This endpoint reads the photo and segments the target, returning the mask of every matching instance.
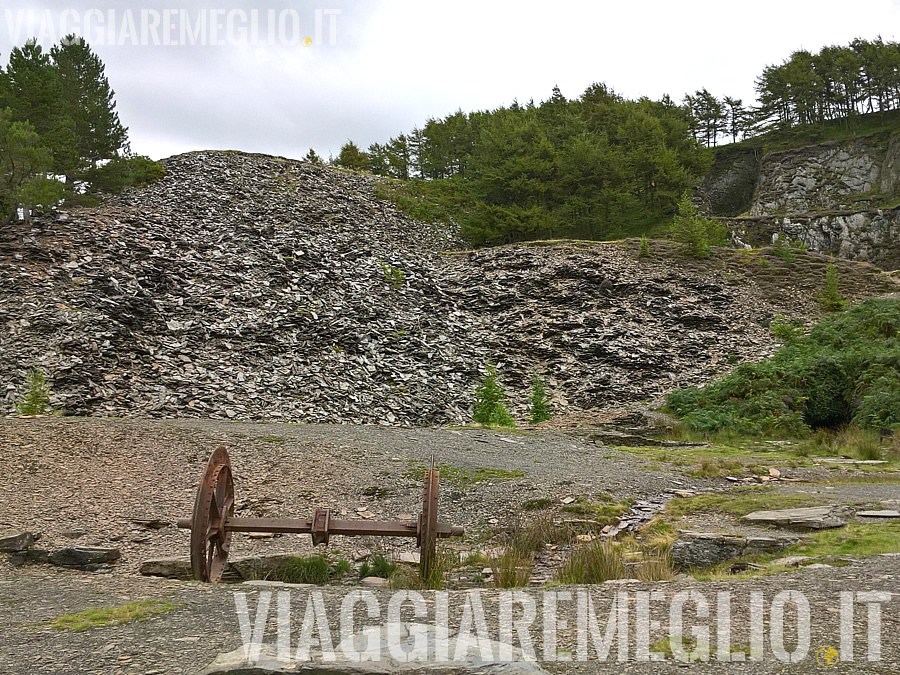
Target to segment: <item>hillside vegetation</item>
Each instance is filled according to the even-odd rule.
[[[900,299],[871,299],[819,322],[806,336],[792,339],[774,356],[758,363],[741,365],[729,376],[703,388],[682,389],[669,395],[668,406],[690,429],[706,432],[727,430],[751,434],[803,434],[818,428],[831,428],[850,423],[869,428],[900,428]]]

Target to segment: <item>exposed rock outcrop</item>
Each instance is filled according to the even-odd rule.
[[[802,241],[811,250],[869,262],[886,269],[900,268],[900,146],[900,133],[883,132],[783,151],[763,153],[759,147],[727,146],[718,150],[714,165],[698,187],[696,195],[700,203],[712,214],[725,217],[738,245],[764,246],[772,243],[777,236]]]

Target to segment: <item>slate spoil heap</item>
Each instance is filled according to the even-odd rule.
[[[657,258],[642,262],[623,244],[516,246],[450,255],[439,252],[462,247],[452,230],[409,219],[373,194],[377,179],[279,158],[230,152],[196,152],[166,159],[167,178],[95,208],[55,213],[27,226],[0,229],[0,345],[0,392],[4,412],[11,412],[29,367],[42,367],[49,377],[54,406],[74,415],[233,418],[317,423],[436,424],[468,422],[473,389],[488,358],[499,364],[516,412],[522,415],[531,372],[547,378],[560,411],[575,413],[653,397],[681,385],[703,382],[737,360],[760,357],[772,351],[775,343],[762,323],[776,312],[809,317],[817,311],[810,288],[772,298],[753,283],[753,273],[673,264],[659,243]],[[859,295],[884,290],[886,282],[869,266],[843,263],[858,280]]]

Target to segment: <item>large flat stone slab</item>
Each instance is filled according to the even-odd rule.
[[[765,524],[802,529],[826,529],[840,527],[846,525],[848,518],[853,514],[847,507],[836,505],[809,507],[768,511],[757,511],[746,515],[742,518],[750,523]]]
[[[350,659],[347,654],[363,654],[367,652],[371,635],[358,633],[348,637],[334,648],[336,661],[323,661],[321,653],[311,649],[307,661],[278,661],[275,645],[263,644],[256,659],[249,661],[243,647],[219,656],[203,671],[201,675],[271,675],[281,673],[296,673],[376,675],[399,673],[438,673],[442,674],[473,673],[483,675],[542,675],[548,672],[534,661],[526,661],[520,648],[511,648],[512,660],[500,660],[500,642],[489,640],[493,660],[482,657],[481,645],[472,635],[458,642],[456,636],[438,637],[434,626],[425,626],[427,650],[426,658],[400,662],[391,655],[389,645],[406,652],[412,651],[416,645],[416,635],[410,631],[410,625],[406,623],[395,623],[381,626],[377,635],[380,648],[380,660],[359,661]],[[453,660],[458,652],[462,658],[457,660],[439,661],[433,658],[436,652],[446,654]]]
[[[872,518],[900,518],[900,511],[894,510],[869,510],[865,511],[859,511],[856,515],[861,517]]]

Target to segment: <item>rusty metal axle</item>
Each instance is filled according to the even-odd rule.
[[[321,508],[316,510],[312,518],[299,519],[277,518],[234,518],[234,488],[230,462],[225,448],[221,445],[212,454],[199,484],[192,517],[179,519],[177,527],[191,530],[191,560],[194,579],[216,583],[220,579],[227,563],[232,532],[311,534],[313,545],[328,544],[331,535],[415,537],[420,548],[420,572],[424,579],[428,576],[435,554],[435,542],[437,538],[464,536],[464,528],[436,521],[439,490],[439,472],[433,468],[425,471],[425,484],[423,494],[423,509],[417,520],[379,522],[332,519],[330,509]]]

